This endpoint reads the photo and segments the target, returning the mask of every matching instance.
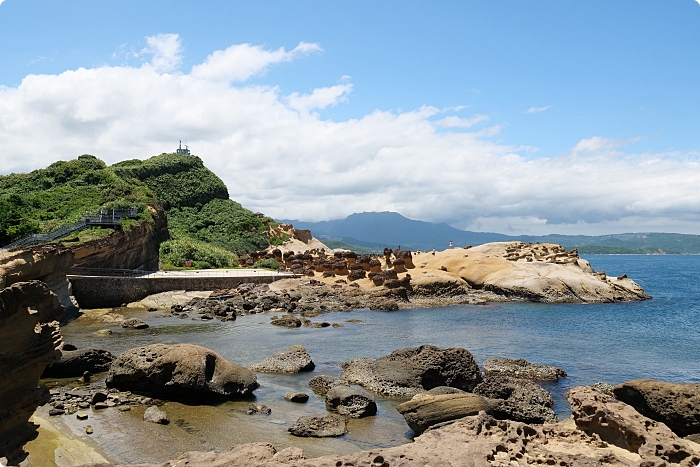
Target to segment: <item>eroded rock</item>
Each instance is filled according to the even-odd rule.
[[[470,352],[462,348],[440,349],[434,346],[425,345],[420,347],[398,350],[378,359],[360,358],[343,362],[340,366],[345,368],[340,377],[352,384],[358,384],[373,392],[385,395],[408,397],[439,386],[447,386],[470,391],[482,380],[480,369]]]
[[[253,371],[264,372],[289,373],[294,373],[311,371],[316,367],[310,356],[304,347],[300,345],[294,345],[281,352],[276,353],[268,357],[261,362],[248,367]]]
[[[189,344],[166,345],[162,344],[153,344],[148,346],[132,349],[123,353],[112,362],[106,382],[108,387],[136,391],[145,391],[174,396],[187,397],[204,395],[230,397],[248,395],[259,386],[254,373],[248,369],[224,359],[213,351],[200,346]]]

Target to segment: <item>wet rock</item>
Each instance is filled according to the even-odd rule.
[[[680,436],[685,436],[700,433],[700,383],[675,383],[646,379],[639,379],[622,383],[614,388],[614,393],[617,399],[630,405],[644,416],[665,424],[675,433]]]
[[[285,394],[284,398],[287,400],[291,402],[300,403],[305,403],[309,400],[309,395],[305,393],[301,392],[289,392]]]
[[[92,405],[94,405],[98,403],[107,401],[108,397],[109,396],[105,393],[101,391],[97,391],[92,395],[90,403]]]
[[[271,324],[278,326],[281,326],[293,328],[299,327],[303,324],[299,319],[292,315],[285,315],[277,319],[271,320]]]
[[[63,408],[57,408],[55,407],[49,410],[49,415],[52,416],[56,416],[65,414],[65,409]]]
[[[294,373],[311,371],[316,367],[310,356],[304,347],[300,345],[294,345],[281,352],[271,355],[261,362],[248,367],[253,371],[263,372]]]
[[[343,416],[327,414],[326,415],[308,416],[301,416],[294,425],[287,430],[293,435],[300,437],[314,437],[318,438],[343,436],[347,433],[346,420]]]
[[[462,348],[440,349],[434,346],[425,345],[420,347],[398,350],[378,359],[360,358],[343,362],[340,366],[344,369],[340,378],[352,384],[358,384],[369,390],[383,395],[408,397],[439,386],[450,386],[470,392],[482,379],[480,370],[470,352]]]
[[[149,327],[149,325],[143,321],[137,318],[129,318],[131,319],[127,319],[121,323],[121,327],[123,328],[136,329],[145,329]]]
[[[87,413],[79,412],[76,414],[76,418],[79,420],[86,420],[88,419],[88,415]]]
[[[268,415],[271,413],[271,409],[267,406],[265,405],[261,405],[251,404],[248,406],[247,413],[249,415],[258,415],[256,414],[264,415]]]
[[[107,387],[135,391],[144,391],[176,396],[193,397],[205,395],[231,397],[249,395],[259,386],[254,373],[248,369],[224,359],[213,351],[200,346],[189,344],[166,345],[162,344],[153,344],[148,346],[132,349],[117,357],[112,364],[106,381]]]
[[[151,406],[144,412],[143,419],[148,422],[159,424],[169,424],[170,420],[165,412],[156,406]]]
[[[373,397],[369,394],[363,391],[347,386],[339,385],[331,388],[326,394],[325,398],[326,408],[331,411],[353,418],[359,418],[376,415],[377,411],[377,406]]]
[[[83,350],[65,351],[61,351],[61,359],[52,365],[47,367],[44,372],[44,377],[55,377],[60,378],[81,376],[87,371],[93,373],[97,373],[107,371],[114,358],[112,354],[106,350],[98,349],[81,349]]]
[[[484,373],[488,376],[508,376],[516,378],[525,379],[551,381],[557,381],[558,379],[566,376],[566,372],[558,367],[541,365],[527,362],[525,359],[510,359],[502,358],[500,359],[489,359],[484,362]]]
[[[409,426],[419,435],[429,427],[462,418],[468,416],[477,414],[481,411],[490,412],[490,406],[485,398],[477,395],[468,393],[454,394],[436,394],[422,393],[416,395],[409,401],[399,404],[396,408],[406,421]]]
[[[341,379],[326,375],[321,375],[311,378],[308,384],[313,391],[315,393],[324,397],[330,389],[336,386],[341,385],[348,386],[347,382]]]

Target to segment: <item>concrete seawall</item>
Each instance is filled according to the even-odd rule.
[[[88,309],[117,307],[124,303],[128,303],[140,300],[152,294],[175,290],[199,291],[236,288],[241,283],[253,283],[258,284],[269,283],[288,276],[278,276],[274,275],[254,276],[249,275],[245,276],[211,277],[106,277],[84,276],[68,276],[74,296],[80,307]]]

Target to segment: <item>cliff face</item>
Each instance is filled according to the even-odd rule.
[[[82,244],[71,248],[75,258],[72,267],[92,268],[131,269],[158,270],[158,256],[160,243],[169,238],[166,215],[161,205],[153,203],[149,207],[155,224],[142,223],[138,226],[127,231],[114,233],[107,237]]]
[[[28,423],[30,417],[38,406],[45,404],[50,400],[49,391],[44,387],[39,387],[39,379],[47,364],[57,361],[61,355],[58,349],[61,344],[58,321],[64,310],[55,294],[51,292],[45,283],[38,281],[16,283],[0,291],[0,382],[0,457],[6,457],[13,466],[25,457],[21,447],[33,437],[36,430],[35,426]]]

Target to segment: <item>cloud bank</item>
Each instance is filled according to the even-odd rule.
[[[487,115],[450,116],[430,105],[404,112],[376,111],[357,119],[334,121],[319,117],[319,110],[348,101],[353,88],[347,77],[312,92],[283,95],[277,87],[247,84],[246,80],[264,73],[269,67],[322,51],[318,44],[301,43],[292,50],[270,50],[250,44],[240,44],[214,52],[188,72],[180,70],[183,52],[177,34],[150,36],[142,53],[151,59],[139,67],[111,66],[66,71],[57,75],[29,75],[16,87],[0,87],[0,173],[27,171],[85,153],[94,154],[109,163],[131,158],[142,158],[174,150],[179,139],[187,139],[190,146],[227,184],[232,198],[250,208],[278,218],[295,218],[312,221],[344,217],[354,212],[392,210],[416,219],[446,222],[463,228],[520,233],[609,233],[613,231],[671,231],[700,232],[700,155],[675,152],[631,155],[623,150],[627,142],[589,135],[565,154],[551,158],[524,158],[517,149],[495,141],[500,126],[491,124]]]

